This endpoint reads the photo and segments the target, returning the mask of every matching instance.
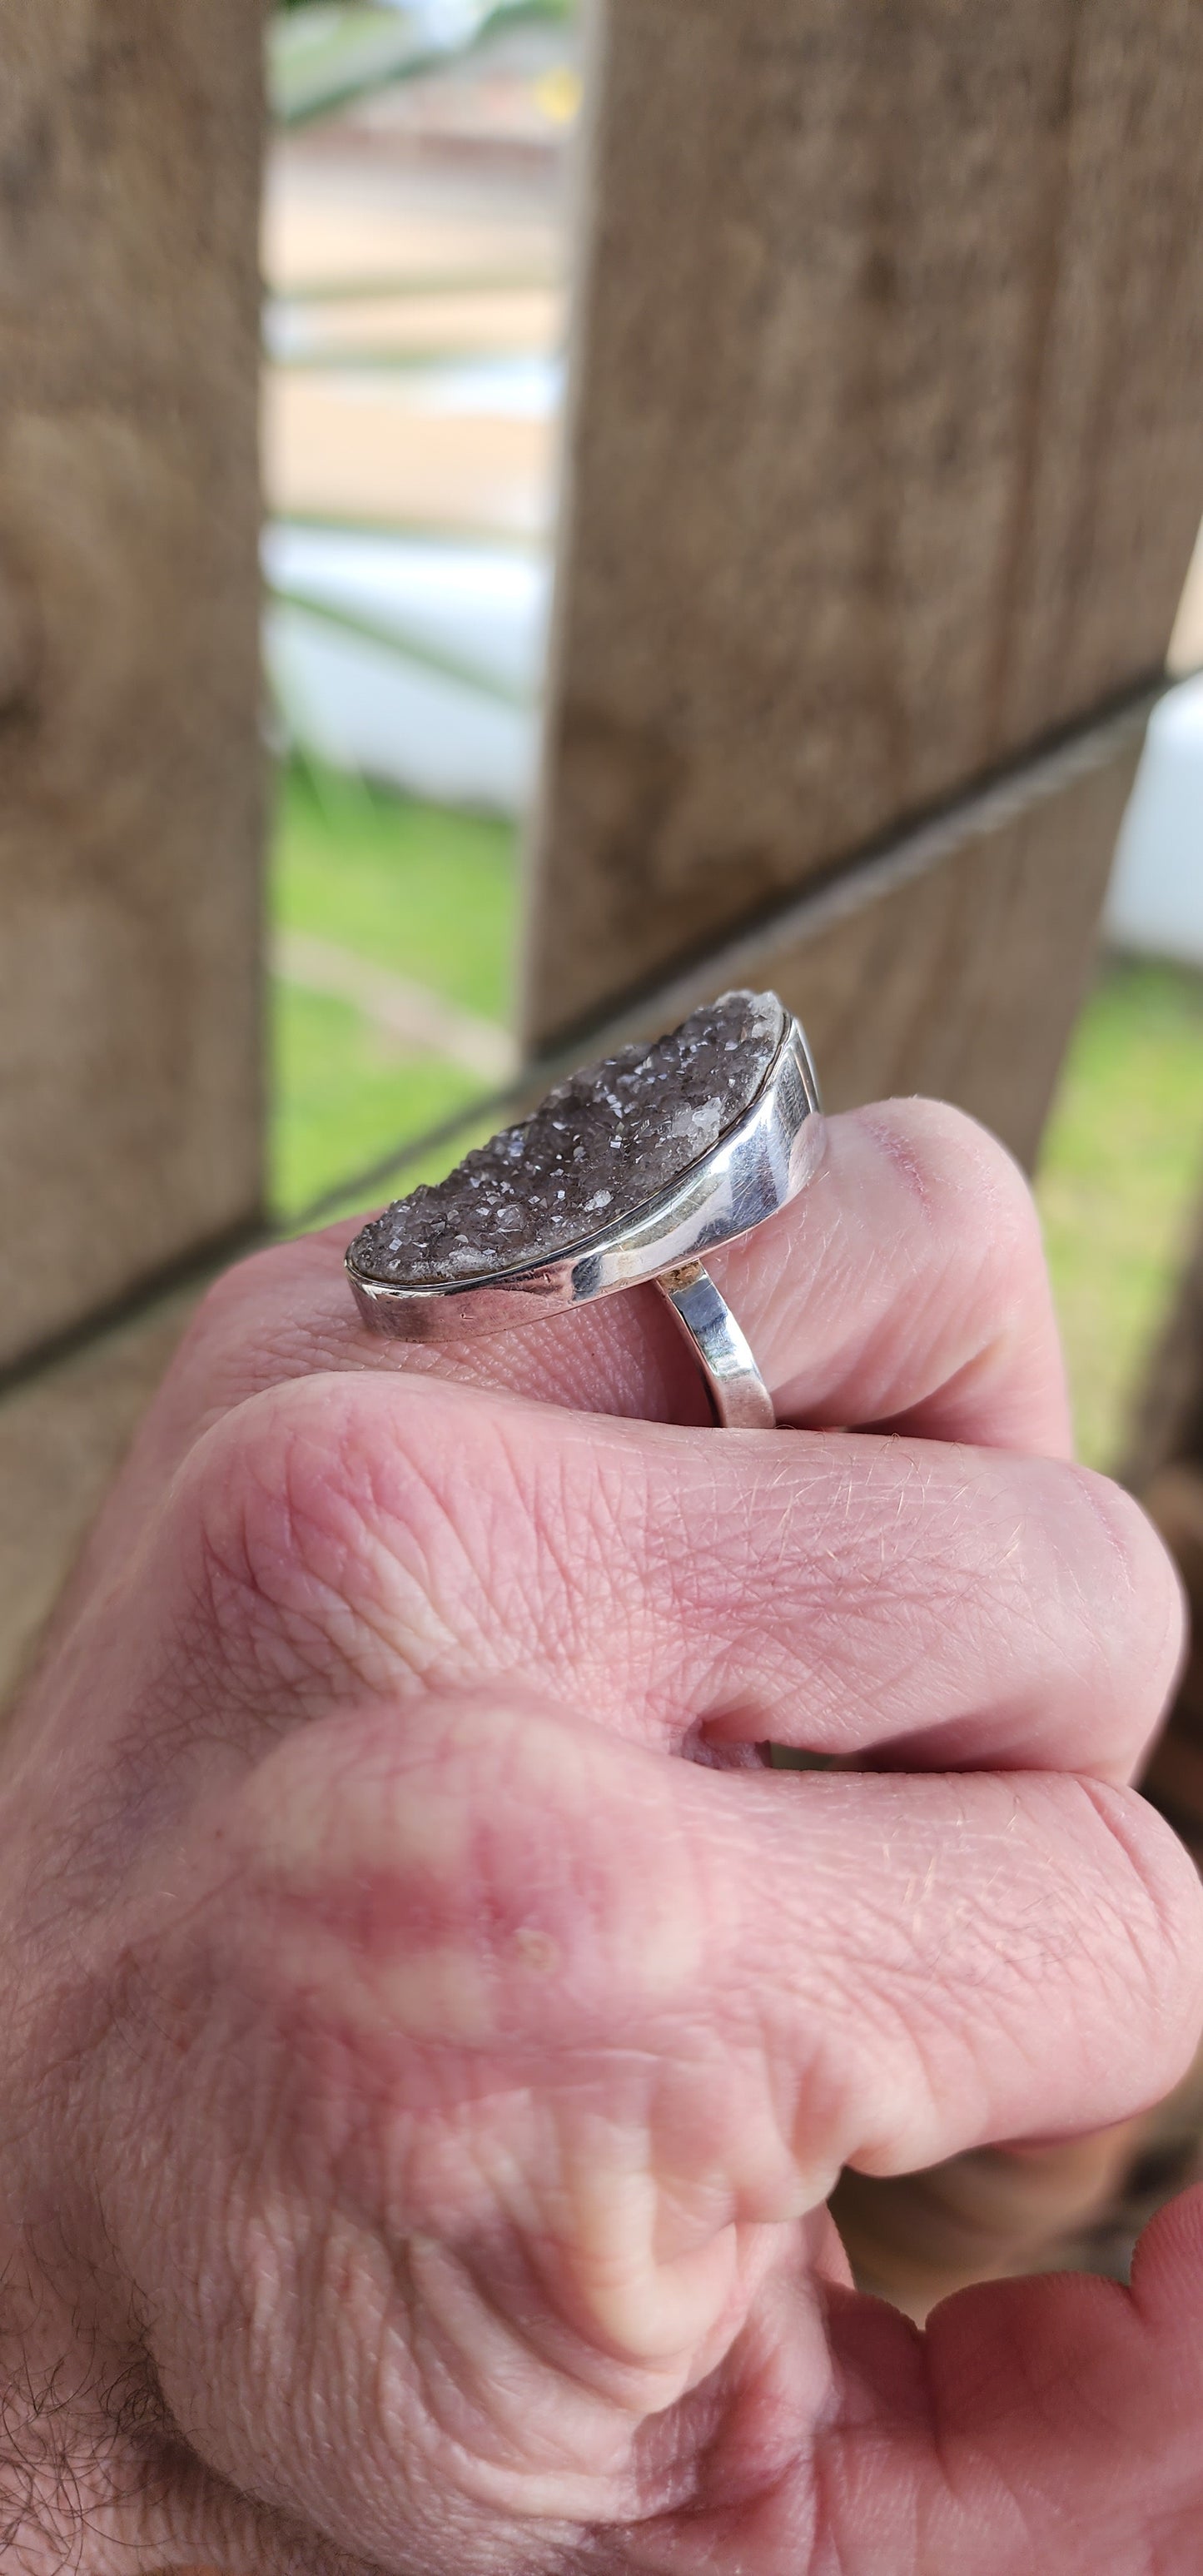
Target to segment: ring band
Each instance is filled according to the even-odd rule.
[[[756,1363],[749,1344],[704,1264],[696,1259],[662,1275],[657,1283],[697,1356],[719,1427],[745,1429],[773,1429],[777,1423],[774,1401]]]
[[[552,1091],[528,1118],[474,1151],[443,1181],[417,1190],[365,1226],[347,1251],[346,1266],[362,1318],[373,1331],[419,1341],[453,1340],[529,1325],[637,1284],[657,1284],[697,1357],[719,1426],[766,1429],[775,1425],[774,1403],[743,1332],[703,1264],[706,1252],[750,1234],[807,1186],[823,1149],[819,1091],[804,1032],[776,995],[736,992],[697,1012],[669,1036],[585,1068]]]

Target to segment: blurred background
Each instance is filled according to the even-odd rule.
[[[393,8],[294,0],[269,26],[273,126],[264,209],[265,654],[276,777],[271,879],[272,1035],[271,1193],[276,1218],[296,1227],[449,1166],[516,1071],[513,980],[521,826],[536,786],[540,698],[550,605],[575,153],[583,93],[582,35],[576,0],[403,0]],[[1042,1150],[1037,1185],[1069,1356],[1080,1447],[1092,1464],[1115,1465],[1203,1190],[1203,676],[1203,544],[1188,576],[1169,657],[1179,682],[1155,710],[1115,863],[1097,982],[1077,1025]]]
[[[534,790],[554,532],[557,428],[563,398],[568,206],[581,85],[579,30],[571,0],[488,8],[457,0],[375,9],[302,3],[278,12],[269,34],[274,125],[265,196],[266,657],[279,770],[272,894],[274,989],[272,1184],[275,1211],[291,1222],[508,1083],[517,1070],[512,994],[519,827]],[[456,1157],[450,1140],[420,1156],[421,1172]]]

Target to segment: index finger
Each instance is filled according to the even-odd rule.
[[[914,1435],[1065,1457],[1072,1447],[1064,1374],[1035,1207],[1023,1176],[998,1142],[958,1110],[910,1098],[831,1117],[822,1159],[801,1196],[749,1236],[710,1255],[709,1268],[747,1335],[784,1424],[902,1429]],[[699,1371],[664,1300],[654,1286],[635,1289],[530,1326],[456,1344],[412,1345],[377,1337],[360,1322],[342,1264],[355,1223],[346,1220],[319,1233],[254,1256],[227,1274],[206,1297],[146,1422],[106,1516],[107,1531],[140,1515],[203,1429],[235,1406],[276,1383],[330,1369],[440,1375],[590,1413],[703,1425],[711,1418]]]
[[[998,1142],[962,1112],[913,1098],[830,1118],[822,1160],[800,1197],[752,1233],[708,1256],[708,1266],[747,1334],[784,1423],[901,1429],[923,1436],[1065,1456],[1072,1448],[1064,1374],[1035,1206],[1023,1175]],[[631,1290],[534,1325],[438,1347],[389,1342],[362,1327],[341,1266],[351,1226],[344,1224],[259,1256],[234,1271],[207,1300],[189,1357],[212,1372],[211,1410],[287,1377],[333,1367],[377,1367],[447,1375],[582,1410],[699,1423],[709,1419],[698,1371],[656,1289]]]

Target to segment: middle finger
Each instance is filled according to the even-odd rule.
[[[194,1553],[223,1568],[223,1616],[209,1639],[209,1657],[252,1663],[277,1692],[290,1668],[307,1700],[350,1688],[462,1687],[502,1673],[549,1680],[617,1732],[669,1749],[774,1741],[823,1754],[950,1768],[979,1764],[1070,1768],[1126,1778],[1162,1709],[1181,1637],[1178,1588],[1158,1538],[1130,1498],[1087,1469],[899,1437],[794,1433],[734,1435],[586,1418],[433,1380],[327,1375],[267,1391],[209,1433],[177,1487],[176,1511],[162,1533],[162,1580],[211,1601]]]

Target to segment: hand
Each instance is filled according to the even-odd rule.
[[[831,1121],[825,1163],[799,1203],[713,1265],[792,1429],[764,1435],[712,1431],[688,1353],[653,1290],[436,1358],[364,1336],[340,1275],[345,1229],[261,1256],[208,1299],[93,1538],[5,1756],[0,1934],[7,2008],[1,2033],[5,2570],[106,2576],[204,2564],[246,2576],[1092,2576],[1185,2576],[1198,2565],[1203,2259],[1199,2203],[1181,2202],[1149,2231],[1131,2291],[1082,2277],[968,2291],[917,2330],[853,2290],[824,2202],[841,2167],[895,2174],[979,2143],[1067,2135],[1124,2119],[1169,2087],[1188,2061],[1203,2007],[1203,1909],[1193,1868],[1126,1781],[1163,1705],[1179,1649],[1178,1593],[1158,1541],[1125,1496],[1070,1463],[1062,1377],[1030,1200],[1005,1156],[954,1113],[911,1102]],[[870,1767],[779,1775],[757,1753],[769,1739]]]

